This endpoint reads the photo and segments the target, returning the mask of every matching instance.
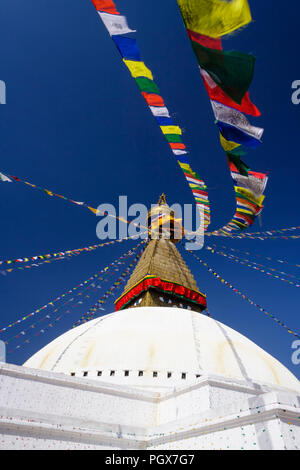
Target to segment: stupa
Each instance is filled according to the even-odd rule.
[[[149,241],[121,296],[115,302],[115,312],[89,321],[63,334],[35,354],[22,366],[0,363],[0,448],[27,449],[147,449],[151,450],[202,449],[297,449],[300,445],[300,383],[292,373],[273,357],[240,333],[202,313],[206,308],[206,296],[200,291],[192,274],[176,247],[176,243],[180,238],[180,225],[162,195],[157,206],[149,212],[150,226]]]

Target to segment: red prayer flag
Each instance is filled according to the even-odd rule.
[[[266,174],[257,172],[251,171],[249,171],[248,174],[253,176],[259,179],[263,179],[268,175]]]
[[[197,194],[207,196],[207,192],[202,190],[192,189],[193,195],[194,193]]]
[[[114,0],[92,0],[92,2],[97,10],[100,11],[112,14],[119,14],[113,1]]]
[[[156,106],[161,107],[165,106],[165,104],[162,97],[160,95],[144,92],[142,92],[142,94],[147,102],[149,106]]]
[[[190,30],[187,30],[189,38],[193,41],[194,41],[205,47],[218,50],[222,50],[222,43],[220,38],[213,38],[194,32]]]
[[[247,224],[252,225],[254,223],[253,219],[246,214],[245,213],[237,212],[236,211],[235,217],[236,217],[245,221]]]
[[[246,114],[254,116],[260,116],[261,114],[257,107],[252,103],[249,96],[249,92],[246,92],[243,97],[240,105],[231,99],[221,88],[217,86],[211,88],[206,80],[202,74],[202,78],[204,82],[205,87],[210,98],[210,99],[221,103],[227,106],[235,109]]]
[[[231,171],[234,172],[239,173],[239,171],[235,165],[234,164],[234,163],[229,160],[227,156],[227,158],[228,164]]]
[[[173,149],[186,149],[186,148],[185,144],[181,143],[169,143],[170,147]]]

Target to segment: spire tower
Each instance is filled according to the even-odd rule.
[[[202,312],[206,307],[206,296],[200,292],[192,274],[175,245],[182,237],[182,226],[174,213],[167,204],[165,195],[161,194],[158,204],[151,209],[148,214],[149,240],[146,248],[122,293],[115,303],[116,310],[135,307],[153,307],[172,306]]]

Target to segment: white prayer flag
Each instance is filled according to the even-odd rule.
[[[239,186],[246,188],[253,192],[255,196],[259,197],[260,196],[264,193],[268,179],[267,175],[263,178],[258,178],[250,174],[247,176],[240,175],[239,173],[231,172],[232,177],[236,182]]]
[[[135,30],[130,29],[127,23],[127,20],[125,16],[119,15],[115,15],[102,12],[98,12],[98,13],[102,20],[110,35],[117,35],[124,34],[132,32],[135,32]]]
[[[5,174],[0,173],[0,181],[7,182],[11,182],[13,181],[4,175]]]
[[[205,80],[209,87],[212,89],[216,87],[217,87],[217,85],[211,77],[205,70],[200,67],[200,72],[202,76]]]
[[[224,105],[218,102],[211,100],[211,103],[216,120],[236,127],[258,140],[261,140],[264,130],[263,128],[256,127],[251,125],[247,119],[244,114],[230,107]]]
[[[150,106],[150,109],[153,115],[159,117],[170,117],[168,109],[166,107],[162,107]]]

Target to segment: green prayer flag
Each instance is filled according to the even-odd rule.
[[[135,80],[141,92],[145,92],[150,93],[159,94],[159,90],[157,86],[153,81],[148,78],[144,77],[137,77],[139,78],[135,78]]]
[[[255,56],[236,51],[223,51],[207,48],[192,40],[191,42],[199,64],[211,77],[220,88],[232,99],[240,105],[245,94],[249,88],[254,74]]]
[[[165,136],[168,142],[173,143],[181,143],[182,141],[180,135],[176,134],[165,134]]]
[[[239,145],[239,146],[233,149],[228,152],[225,153],[229,153],[233,155],[241,157],[247,154],[247,152],[242,149],[245,148],[241,145]]]
[[[226,153],[230,169],[233,171],[236,169],[241,175],[246,176],[248,177],[248,173],[250,169],[247,164],[242,161],[240,157],[241,156],[236,155],[231,152],[228,152]]]

